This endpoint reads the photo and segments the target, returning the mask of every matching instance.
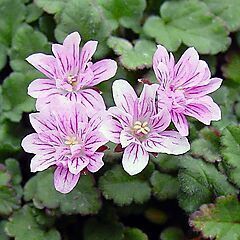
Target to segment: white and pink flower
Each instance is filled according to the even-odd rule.
[[[168,111],[164,109],[159,111],[156,105],[156,93],[158,88],[158,84],[148,85],[145,84],[139,99],[134,90],[128,82],[124,80],[118,80],[113,83],[113,95],[116,106],[109,109],[108,112],[113,118],[107,121],[104,121],[101,130],[105,137],[116,144],[120,143],[124,150],[122,162],[124,170],[131,175],[139,174],[147,165],[149,160],[149,153],[155,153],[182,154],[188,151],[190,148],[187,138],[182,136],[176,131],[170,130],[166,130],[171,121],[171,117]]]
[[[96,50],[98,42],[96,41],[88,41],[80,50],[79,45],[81,40],[80,36],[76,31],[67,36],[62,44],[52,44],[52,51],[54,56],[40,53],[34,54],[28,57],[26,60],[47,77],[43,79],[37,79],[30,84],[28,90],[29,95],[37,99],[36,106],[37,110],[41,110],[41,108],[50,103],[53,97],[57,95],[62,95],[71,100],[80,103],[85,106],[88,113],[92,115],[97,111],[106,109],[102,96],[93,88],[98,84],[113,77],[116,73],[117,65],[114,60],[106,59],[93,63],[91,59]]]

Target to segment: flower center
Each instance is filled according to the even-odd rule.
[[[75,136],[67,136],[64,143],[69,146],[72,146],[78,144],[79,142]]]
[[[148,123],[147,121],[143,122],[143,123],[139,121],[136,121],[133,126],[133,128],[137,135],[138,134],[143,134],[145,135],[149,133],[150,131],[150,127],[149,129]]]
[[[77,77],[70,74],[67,78],[67,82],[73,86],[76,86],[77,84]]]

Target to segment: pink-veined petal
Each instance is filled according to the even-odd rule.
[[[79,64],[79,47],[81,39],[81,38],[78,32],[74,32],[70,34],[64,39],[63,45],[67,51],[68,53],[68,57],[71,62],[71,67],[77,67]]]
[[[54,185],[57,191],[58,191],[65,194],[68,193],[73,190],[73,189],[76,185],[79,179],[80,175],[80,173],[76,175],[73,174],[68,170],[69,169],[62,166],[58,166],[54,173]]]
[[[89,86],[94,86],[98,84],[103,81],[107,80],[113,77],[116,73],[117,69],[117,65],[116,61],[108,59],[104,59],[93,64],[91,67],[92,70],[94,75],[93,79],[90,83]]]
[[[125,112],[131,114],[129,115],[133,115],[134,111],[134,102],[136,101],[137,97],[136,93],[135,92],[131,85],[126,81],[124,80],[115,80],[112,87],[114,101],[115,101],[116,106]]]
[[[68,166],[69,170],[72,174],[76,174],[75,175],[80,173],[84,168],[88,166],[89,162],[89,158],[86,156],[80,156],[78,157],[74,157],[68,160]]]
[[[37,79],[30,83],[30,85],[28,87],[28,94],[33,97],[36,98],[43,96],[41,95],[46,95],[46,92],[51,92],[51,90],[56,88],[55,81],[51,79]]]
[[[49,141],[43,141],[39,136],[37,133],[33,133],[28,135],[22,140],[22,144],[21,144],[24,150],[25,151],[31,153],[42,155],[50,154],[54,154],[55,153],[55,149],[53,147],[51,142]]]
[[[147,118],[150,116],[155,114],[156,112],[156,106],[155,101],[157,90],[159,86],[158,84],[154,84],[150,85],[144,84],[143,89],[140,96],[138,103],[137,114],[135,111],[135,116],[137,115],[138,117],[136,118],[140,119],[143,118]]]
[[[158,45],[157,51],[155,53],[153,57],[153,68],[156,76],[159,82],[161,87],[164,88],[169,85],[171,81],[173,78],[174,73],[173,69],[175,64],[175,61],[173,56],[171,52],[169,55],[168,51],[163,47],[164,46]]]
[[[143,143],[144,148],[149,152],[153,152],[172,154],[177,155],[182,154],[190,150],[190,146],[186,137],[181,136],[178,132],[174,131],[165,131],[161,133],[151,133],[148,137]]]
[[[87,151],[94,152],[100,147],[108,142],[108,141],[100,132],[96,130],[97,131],[91,131],[86,135],[85,142],[85,149],[87,153]]]
[[[95,52],[96,51],[98,42],[96,41],[89,41],[86,43],[85,44],[81,50],[80,57],[80,64],[79,66],[81,71],[85,71],[85,69],[87,65],[87,64],[92,57]]]
[[[187,115],[195,118],[207,125],[209,125],[212,120],[217,121],[221,119],[221,111],[218,105],[213,101],[211,97],[207,96],[202,97],[197,99],[191,99],[191,103],[187,104],[184,113],[185,114]]]
[[[52,130],[56,129],[56,126],[53,117],[52,119],[47,111],[43,111],[40,113],[33,113],[29,115],[30,121],[30,122],[32,126],[36,132],[42,132],[50,130]]]
[[[104,153],[96,152],[92,155],[88,155],[87,157],[89,158],[89,163],[87,167],[88,170],[93,173],[97,172],[104,164],[103,160],[102,159],[104,155]]]
[[[56,60],[53,56],[49,55],[47,55],[40,53],[36,53],[38,54],[33,54],[26,58],[27,61],[37,69],[45,75],[50,78],[52,78],[54,79],[57,74],[56,65]]]
[[[44,155],[35,155],[31,160],[30,166],[31,172],[34,172],[41,171],[45,170],[51,166],[55,165],[56,163],[56,159],[55,159],[53,154],[48,154]]]
[[[149,121],[149,126],[155,131],[159,133],[163,131],[169,126],[171,121],[171,117],[169,111],[166,109],[161,109],[158,114],[151,117]]]
[[[108,110],[109,114],[118,120],[121,124],[121,125],[125,127],[129,126],[133,124],[133,116],[130,115],[130,114],[123,111],[117,107],[110,107]]]
[[[179,132],[182,136],[188,136],[189,132],[189,126],[186,118],[184,114],[183,113],[179,113],[174,111],[171,111],[171,114],[172,120],[175,126]]]
[[[103,110],[107,109],[106,108],[104,101],[101,95],[96,91],[92,89],[85,89],[78,93],[79,95],[80,93],[81,101],[81,102],[84,106],[89,116],[93,116],[96,112]]]
[[[198,66],[199,62],[199,56],[196,50],[192,47],[190,48],[188,48],[183,54],[179,60],[176,64],[174,68],[174,77],[173,84],[175,88],[182,86],[182,84],[186,82],[189,78],[193,76],[193,74],[196,70]]]
[[[204,96],[217,90],[221,85],[223,80],[219,78],[212,78],[210,82],[206,85],[196,86],[191,87],[187,89],[186,90],[185,88],[186,94],[188,94],[190,98],[196,98]]]
[[[100,131],[108,140],[117,144],[120,143],[120,134],[123,129],[122,125],[117,120],[113,119],[109,119],[109,120],[103,122],[103,123],[100,128]]]
[[[131,134],[125,130],[122,130],[120,134],[120,141],[122,148],[125,148],[126,147],[132,143],[140,143],[139,140],[138,140]]]
[[[139,173],[147,166],[149,159],[149,154],[140,144],[132,143],[130,145],[126,147],[124,151],[123,156],[122,162],[124,170],[130,175],[134,175]]]

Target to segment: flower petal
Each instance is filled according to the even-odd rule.
[[[79,92],[79,94],[81,98],[81,102],[85,108],[87,112],[88,116],[93,116],[96,112],[101,110],[105,110],[106,108],[104,101],[101,95],[96,91],[92,89],[86,89]]]
[[[189,78],[191,78],[195,72],[198,66],[199,62],[199,56],[196,50],[192,47],[190,48],[188,48],[183,54],[177,63],[174,68],[174,77],[173,84],[175,88],[182,86],[182,84],[189,80]]]
[[[68,166],[69,170],[72,174],[76,174],[75,175],[80,173],[84,168],[88,166],[89,162],[89,158],[85,156],[82,156],[78,157],[74,157],[68,160]]]
[[[56,86],[54,80],[50,79],[37,79],[30,83],[30,85],[28,87],[28,94],[33,97],[36,98],[43,96],[41,95],[46,95],[46,91],[47,93],[53,91],[51,90],[56,88]]]
[[[47,111],[43,111],[40,113],[33,113],[29,115],[30,121],[30,122],[32,126],[36,132],[42,132],[50,130],[55,130],[56,128],[56,126],[53,117],[52,119],[48,111],[46,110]]]
[[[171,114],[172,120],[175,126],[179,132],[182,136],[188,136],[189,132],[189,127],[186,117],[185,118],[184,114],[172,111],[171,110]]]
[[[158,114],[151,117],[149,121],[149,124],[154,131],[159,133],[163,131],[169,126],[171,121],[171,117],[168,110],[164,109],[162,109]]]
[[[158,84],[154,84],[150,85],[144,84],[143,89],[140,96],[138,103],[137,113],[136,110],[137,109],[134,109],[135,113],[134,115],[137,116],[138,119],[144,118],[148,118],[150,116],[155,114],[156,112],[156,106],[155,101],[157,90],[159,86]]]
[[[87,151],[94,152],[100,147],[108,142],[108,141],[100,132],[96,130],[97,131],[92,131],[88,132],[84,141],[85,143],[85,149],[87,153]]]
[[[79,47],[81,40],[81,38],[78,32],[74,32],[70,34],[64,39],[63,45],[67,51],[69,60],[70,60],[71,67],[77,67],[79,64]]]
[[[177,155],[182,154],[190,150],[190,146],[186,137],[181,136],[178,132],[174,131],[165,131],[160,134],[154,132],[149,135],[148,139],[146,139],[143,143],[144,148],[149,152],[155,152],[153,153],[159,152],[164,153]]]
[[[133,135],[128,132],[124,130],[122,130],[120,136],[120,141],[122,148],[124,148],[128,146],[129,144],[134,143],[138,143],[138,144],[140,143]]]
[[[117,69],[117,65],[116,61],[108,59],[104,59],[104,60],[99,61],[95,63],[91,66],[92,72],[93,70],[94,77],[89,86],[94,86],[98,84],[103,81],[107,80],[113,77],[116,73]]]
[[[80,175],[80,173],[76,175],[72,174],[68,169],[63,167],[64,166],[58,166],[54,173],[54,185],[57,191],[58,191],[65,194],[68,193],[73,190],[73,189],[76,185],[79,179]]]
[[[135,92],[131,85],[126,81],[124,80],[115,80],[112,87],[114,101],[115,101],[116,106],[125,112],[131,114],[129,115],[133,115],[134,111],[134,102],[136,101],[137,97],[136,93]]]
[[[173,70],[175,63],[174,57],[173,57],[172,53],[169,54],[167,50],[161,45],[157,45],[158,48],[153,57],[153,67],[155,74],[157,78],[160,83],[161,88],[165,88],[166,86],[170,84],[170,83],[173,78],[174,71]]]
[[[149,159],[149,155],[147,151],[140,145],[135,143],[131,143],[128,147],[126,147],[124,151],[123,156],[122,162],[124,170],[130,175],[134,175],[139,173],[147,166]]]
[[[188,94],[190,98],[196,98],[204,96],[217,90],[221,85],[223,80],[219,78],[212,78],[210,82],[206,85],[196,86],[191,87],[187,89],[186,90],[185,88],[186,94]]]
[[[100,131],[108,140],[117,144],[120,143],[120,134],[123,129],[122,125],[116,120],[114,119],[110,119],[108,120],[103,122],[103,123],[100,128]]]
[[[104,153],[96,152],[92,155],[88,155],[87,157],[89,158],[89,163],[87,167],[88,170],[93,173],[97,172],[104,164],[103,160],[102,159],[104,155]]]
[[[212,98],[208,96],[206,96],[196,99],[192,99],[190,103],[186,105],[186,109],[184,110],[184,114],[195,118],[207,125],[209,125],[212,120],[217,121],[221,119],[221,111],[219,107],[216,103],[213,102]]]
[[[54,79],[57,74],[56,65],[56,60],[53,56],[49,55],[47,55],[40,53],[36,53],[38,54],[33,54],[26,58],[27,61],[31,64],[37,69],[45,75],[50,78],[52,78]]]
[[[85,71],[87,64],[92,57],[96,50],[98,42],[96,41],[89,41],[86,43],[85,44],[81,50],[80,57],[80,63],[79,67],[81,71]]]
[[[53,154],[47,154],[45,155],[35,155],[32,159],[30,165],[31,172],[34,172],[41,171],[45,170],[51,166],[56,164],[56,159],[55,159]]]
[[[122,126],[126,127],[130,126],[133,122],[133,118],[130,114],[123,111],[117,107],[110,107],[108,110],[109,114],[118,120],[121,124]]]

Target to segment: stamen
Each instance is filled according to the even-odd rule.
[[[79,143],[76,137],[74,136],[67,136],[65,142],[64,141],[65,144],[70,146],[75,145]]]
[[[136,134],[140,134],[141,133],[145,135],[149,133],[150,132],[150,128],[148,126],[148,122],[146,121],[142,123],[140,121],[136,121],[134,124],[133,129],[136,130]]]

